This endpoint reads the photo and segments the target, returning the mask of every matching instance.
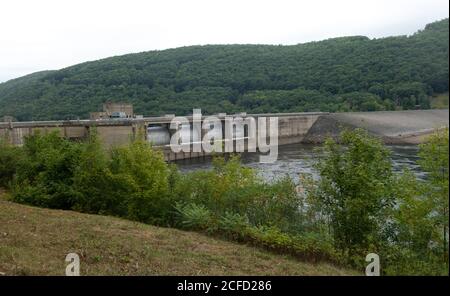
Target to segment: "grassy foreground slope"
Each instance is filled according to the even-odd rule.
[[[208,237],[199,233],[182,231],[174,229],[157,227],[107,216],[89,215],[70,211],[52,210],[26,206],[6,201],[0,191],[0,275],[64,275],[66,264],[64,260],[67,253],[74,252],[79,253],[81,261],[80,265],[81,275],[355,275],[357,272],[340,268],[324,263],[314,264],[302,262],[288,256],[277,255],[263,250]]]

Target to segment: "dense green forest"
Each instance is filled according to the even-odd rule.
[[[429,95],[445,92],[449,90],[449,30],[449,20],[445,19],[428,25],[423,29],[410,36],[400,36],[375,39],[359,36],[337,38],[291,46],[257,45],[219,45],[193,46],[125,55],[80,64],[57,71],[47,71],[36,73],[0,84],[0,115],[13,115],[19,120],[65,119],[77,117],[87,117],[89,112],[99,110],[104,101],[125,101],[134,103],[136,114],[157,115],[166,113],[187,114],[194,108],[202,108],[204,114],[245,111],[254,113],[267,112],[338,111],[365,111],[426,108],[430,108]]]

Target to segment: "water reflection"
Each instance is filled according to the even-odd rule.
[[[242,163],[249,167],[257,169],[259,175],[266,180],[269,181],[288,175],[296,181],[300,173],[305,173],[317,176],[313,166],[315,160],[320,154],[320,150],[317,149],[318,145],[292,144],[279,147],[279,151],[278,160],[274,163],[269,164],[259,163],[259,155],[256,153],[245,153],[241,155]],[[390,145],[386,147],[392,150],[392,158],[394,170],[400,173],[406,167],[413,171],[417,177],[422,179],[425,175],[418,164],[418,146],[414,145]],[[185,172],[202,169],[211,169],[212,166],[210,157],[206,158],[202,158],[180,160],[175,162],[181,171]]]

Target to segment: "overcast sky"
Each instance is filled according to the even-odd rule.
[[[265,44],[296,44],[333,37],[353,35],[363,35],[373,38],[395,35],[411,34],[430,22],[448,17],[449,9],[448,0],[274,0],[270,1],[258,0],[160,0],[151,1],[129,0],[123,1],[105,0],[0,0],[0,82],[34,72],[49,69],[58,69],[82,62],[122,54],[190,45],[207,44],[254,43]]]

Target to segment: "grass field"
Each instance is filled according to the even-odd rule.
[[[448,109],[449,107],[449,93],[447,92],[448,93],[439,94],[432,97],[431,98],[431,107],[434,109]]]
[[[68,211],[44,209],[17,204],[6,200],[6,193],[0,190],[0,275],[64,275],[66,266],[65,257],[70,251],[80,255],[80,275],[357,275],[357,272],[336,267],[326,263],[315,264],[303,262],[291,257],[274,254],[264,250],[209,237],[199,233],[182,231],[174,229],[157,227],[112,217],[84,214]]]

